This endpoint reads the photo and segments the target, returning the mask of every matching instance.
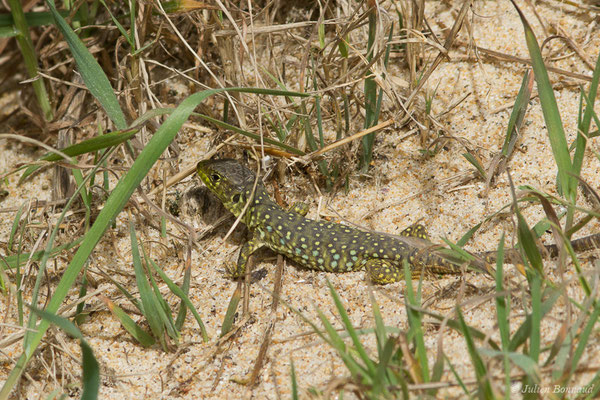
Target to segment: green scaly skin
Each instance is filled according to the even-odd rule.
[[[234,278],[243,276],[249,256],[260,248],[265,246],[305,267],[316,270],[340,273],[365,269],[374,283],[387,284],[403,280],[403,260],[408,259],[413,275],[417,276],[422,272],[435,275],[458,274],[463,270],[458,266],[433,250],[433,245],[428,239],[424,228],[418,224],[407,229],[399,236],[363,231],[335,223],[305,219],[308,208],[302,203],[296,204],[287,212],[271,200],[260,180],[241,220],[253,234],[252,239],[243,245],[236,265],[227,272]],[[237,217],[241,214],[252,193],[256,177],[252,171],[234,160],[201,161],[197,166],[197,171],[202,181],[223,203],[225,207]]]
[[[271,200],[262,183],[258,180],[252,200],[250,199],[256,178],[254,173],[236,161],[225,159],[198,162],[197,172],[204,183],[237,218],[242,213],[248,201],[242,220],[253,234],[252,239],[243,245],[236,265],[228,270],[232,278],[243,276],[249,256],[260,248],[265,246],[305,267],[316,270],[339,273],[365,269],[373,282],[379,284],[393,283],[403,279],[403,261],[407,259],[413,276],[456,274],[462,273],[461,265],[467,264],[472,269],[478,272],[493,274],[493,269],[490,264],[495,261],[496,252],[469,253],[469,262],[459,258],[429,241],[424,226],[415,225],[404,230],[400,236],[365,231],[334,223],[306,219],[308,208],[304,203],[297,203],[287,212]],[[578,253],[600,248],[600,233],[570,241],[574,251]],[[521,264],[519,252],[513,249],[505,251],[505,262]],[[558,254],[558,246],[545,244],[543,254],[555,258]]]

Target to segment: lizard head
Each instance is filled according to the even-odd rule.
[[[242,211],[246,203],[247,199],[253,188],[256,175],[250,170],[235,160],[229,159],[223,159],[219,160],[212,160],[200,161],[196,167],[198,175],[205,185],[216,195],[226,208],[230,211],[237,217]]]

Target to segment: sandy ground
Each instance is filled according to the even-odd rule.
[[[89,301],[89,308],[95,310],[82,328],[102,366],[101,398],[121,399],[156,398],[288,398],[291,390],[290,363],[293,359],[302,396],[307,398],[311,385],[323,389],[334,379],[349,376],[338,356],[313,333],[308,325],[286,306],[280,305],[274,315],[270,315],[271,297],[276,266],[272,256],[255,267],[266,269],[266,277],[251,287],[251,316],[232,339],[217,347],[216,343],[223,318],[236,284],[222,276],[224,262],[234,259],[240,241],[222,241],[230,223],[196,245],[192,255],[193,275],[190,296],[209,331],[210,341],[203,344],[198,327],[189,315],[183,330],[182,344],[176,353],[165,353],[157,347],[145,349],[134,342],[96,296]],[[309,180],[294,167],[280,190],[289,204],[299,199],[311,205],[310,218],[338,213],[347,220],[378,231],[397,233],[417,221],[427,227],[432,238],[440,243],[443,236],[455,242],[472,227],[511,201],[507,175],[500,176],[496,185],[484,196],[485,185],[480,179],[463,180],[474,168],[460,155],[465,152],[465,143],[485,160],[502,146],[511,106],[520,86],[524,70],[523,65],[484,58],[477,60],[463,47],[451,50],[449,62],[442,63],[430,80],[430,88],[437,86],[433,108],[435,115],[448,111],[465,93],[470,95],[440,119],[447,134],[460,139],[447,142],[443,150],[431,157],[423,157],[418,137],[400,129],[389,129],[377,136],[374,165],[367,176],[351,175],[348,193],[320,197]],[[363,272],[344,274],[321,273],[285,265],[281,298],[312,321],[317,321],[316,306],[339,326],[339,317],[327,288],[328,279],[338,292],[355,327],[374,327],[368,288]],[[537,96],[530,103],[519,144],[510,164],[512,178],[516,185],[528,185],[554,195],[556,171]],[[23,398],[37,399],[60,387],[71,396],[78,397],[78,389],[67,386],[79,381],[79,345],[54,328],[47,334],[57,346],[45,351],[43,359],[36,359],[18,391]],[[477,2],[469,20],[476,45],[528,59],[521,22],[509,2]],[[545,21],[566,31],[592,61],[596,59],[600,45],[600,31],[592,16],[555,2],[537,3],[537,10]],[[115,229],[99,244],[90,265],[90,271],[127,271],[119,279],[134,289],[126,213],[121,214]],[[452,317],[455,302],[478,299],[493,291],[493,282],[482,276],[467,276],[472,287],[461,298],[458,294],[459,277],[423,282],[423,298],[430,310]],[[433,360],[439,341],[460,376],[468,380],[474,377],[463,336],[426,321],[426,344]],[[405,282],[373,289],[386,325],[402,330],[408,329],[404,300]],[[2,208],[17,207],[29,199],[50,200],[51,174],[43,173],[19,187],[12,175],[5,188],[11,193],[0,204]],[[552,74],[552,82],[563,82],[556,95],[569,143],[574,140],[579,96],[575,80]],[[508,243],[515,237],[510,220],[494,219],[483,227],[466,246],[469,251],[495,250],[501,233],[506,230]],[[498,339],[493,300],[471,302],[463,307],[466,323]],[[181,165],[193,164],[212,148],[211,136],[188,129],[181,136]],[[0,172],[18,163],[33,161],[39,154],[26,145],[0,139]],[[254,389],[235,383],[251,373],[266,329],[272,320],[275,324],[265,366]],[[156,246],[155,255],[167,273],[180,280],[183,264],[177,248],[168,240],[166,249]],[[559,300],[551,317],[544,320],[543,346],[551,344],[565,316],[565,301]],[[22,350],[19,342],[0,350],[0,382],[6,377]],[[9,303],[8,296],[0,296],[3,319],[3,336],[17,332],[15,305]],[[590,150],[581,176],[595,188],[600,180],[600,163]],[[565,57],[552,65],[589,76],[589,69],[567,48]],[[454,21],[446,3],[428,1],[426,12],[431,21]],[[131,310],[123,296],[111,284],[99,278],[98,292]],[[599,337],[592,338],[581,365],[597,366]],[[4,248],[15,213],[1,213],[0,242]],[[517,327],[523,312],[520,292],[513,297],[512,329]],[[525,215],[531,225],[544,216],[540,206],[524,207]],[[49,277],[55,281],[69,256],[50,264]],[[568,289],[571,297],[580,299],[584,296],[576,280]],[[155,229],[145,229],[145,241],[160,240]],[[600,232],[600,224],[592,221],[581,234]],[[442,396],[461,397],[458,388],[443,389]],[[584,270],[594,269],[593,256],[582,258]],[[525,10],[537,34],[542,31],[529,9]],[[516,283],[522,280],[509,265],[506,272]],[[195,178],[184,181],[180,189],[200,184]],[[367,334],[364,339],[372,353],[375,349],[373,338]],[[405,78],[403,70],[392,65],[391,74]],[[545,268],[552,278],[556,263],[548,261]],[[366,220],[363,215],[376,208],[381,210]],[[588,147],[598,151],[597,141],[591,141]],[[580,375],[581,384],[589,379],[589,373]],[[456,381],[447,371],[443,381]],[[550,384],[547,374],[539,387]],[[178,228],[170,224],[169,230],[179,235]],[[202,221],[189,222],[204,228]],[[463,30],[459,39],[467,41]],[[69,300],[77,299],[74,291]]]

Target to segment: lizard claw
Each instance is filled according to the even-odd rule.
[[[229,279],[235,280],[243,276],[246,273],[243,271],[239,271],[237,264],[233,262],[230,261],[225,263],[225,277]]]

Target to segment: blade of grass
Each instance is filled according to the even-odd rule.
[[[147,320],[154,338],[158,340],[164,351],[167,351],[167,346],[164,335],[165,326],[162,316],[162,310],[160,305],[148,282],[145,271],[143,267],[138,245],[133,221],[130,221],[130,234],[132,258],[137,286],[140,296],[142,308],[142,313]]]
[[[50,312],[56,312],[72,286],[92,251],[100,240],[105,232],[126,204],[132,194],[167,147],[172,141],[183,124],[196,107],[208,97],[223,91],[234,91],[250,93],[307,97],[308,94],[265,89],[241,88],[228,88],[207,90],[193,94],[185,99],[173,112],[169,118],[163,123],[143,149],[125,176],[121,178],[100,212],[62,276],[46,308]],[[30,341],[24,350],[0,391],[0,400],[6,400],[8,396],[43,337],[48,327],[48,322],[42,321],[32,335]]]
[[[16,236],[20,221],[27,204],[25,203],[17,210],[11,229],[8,240],[7,247],[8,249],[12,251],[15,236]]]
[[[220,337],[222,337],[231,331],[236,314],[237,308],[241,299],[241,286],[238,284],[231,298],[222,324]]]
[[[322,311],[317,307],[317,313],[329,337],[328,342],[336,351],[353,377],[363,384],[370,386],[372,385],[372,380],[373,376],[367,366],[361,364],[353,357],[351,352],[347,347],[342,337],[341,337]],[[374,367],[372,371],[374,372]]]
[[[75,156],[88,153],[115,146],[126,141],[135,135],[138,131],[136,128],[124,131],[117,131],[94,137],[75,144],[60,150],[65,154],[69,156]],[[21,183],[35,171],[42,167],[41,165],[33,165],[28,167],[19,180],[19,184]],[[40,158],[40,161],[56,161],[63,160],[63,157],[55,153],[49,153]]]
[[[378,349],[378,353],[381,354],[383,350],[384,345],[386,341],[387,333],[385,325],[378,305],[375,299],[372,289],[370,287],[369,294],[372,310],[375,322],[375,331],[377,342]]]
[[[481,398],[490,399],[495,398],[488,376],[488,372],[486,367],[475,344],[459,307],[456,307],[456,313],[458,317],[458,320],[462,328],[463,335],[467,344],[467,348],[473,364],[475,373],[476,375]]]
[[[452,319],[447,319],[447,317],[443,316],[424,308],[420,307],[415,307],[409,304],[409,308],[413,308],[421,314],[429,316],[439,321],[445,321],[449,327],[457,331],[457,332],[461,332],[462,327],[459,321]],[[496,350],[500,351],[500,347],[492,340],[490,339],[488,335],[472,327],[467,327],[470,331],[470,335],[476,339],[484,341],[485,340],[490,347]]]
[[[81,332],[73,323],[66,319],[51,313],[31,307],[32,311],[44,319],[54,324],[71,336],[79,339],[82,353],[82,385],[83,387],[81,400],[93,400],[97,399],[100,385],[100,371],[99,364],[93,353],[93,350],[85,340]]]
[[[54,23],[54,18],[50,12],[25,12],[24,16],[28,26],[31,27],[35,27],[39,26],[50,25]],[[14,26],[14,17],[10,14],[0,14],[0,28],[5,28],[9,27]],[[64,17],[69,17],[69,12],[65,10],[60,10],[59,13]],[[75,15],[75,20],[77,17]]]
[[[155,278],[148,266],[150,263],[150,258],[148,257],[144,247],[142,246],[143,255],[146,267],[145,270],[150,281],[153,291],[155,303],[158,307],[158,314],[162,325],[166,330],[167,334],[177,343],[179,342],[181,336],[179,331],[175,328],[175,323],[172,316],[172,311],[169,305],[164,298],[161,293]]]
[[[403,265],[406,283],[405,302],[410,330],[407,336],[412,337],[416,348],[416,356],[419,363],[422,382],[429,382],[429,370],[427,353],[424,341],[424,334],[422,328],[422,314],[417,310],[420,306],[420,297],[415,296],[414,290],[412,286],[412,274],[406,257],[403,261]]]
[[[459,375],[451,361],[446,355],[445,357],[446,363],[447,363],[449,367],[452,374],[465,394],[471,398],[470,393],[465,384],[463,378]]]
[[[364,129],[367,129],[376,124],[375,119],[377,98],[377,85],[370,69],[367,69],[364,83],[365,117]],[[373,57],[375,40],[377,35],[377,9],[373,6],[368,12],[368,31],[366,60],[369,64]],[[366,171],[371,160],[372,154],[372,149],[375,138],[375,134],[373,133],[362,137],[363,148],[361,164],[361,168]]]
[[[290,370],[292,399],[295,400],[299,400],[298,391],[297,378],[294,363],[292,359],[290,359]]]
[[[578,129],[576,143],[576,149],[573,158],[573,164],[572,173],[576,175],[580,174],[583,162],[587,140],[586,137],[589,136],[589,132],[592,116],[596,117],[594,110],[594,106],[598,87],[600,80],[600,55],[599,53],[592,76],[592,80],[590,84],[589,93],[586,97],[584,90],[581,90],[582,97],[585,97],[586,105],[584,114],[578,125]],[[570,184],[575,185],[571,190],[576,190],[577,181],[573,180]],[[596,122],[597,126],[599,126],[597,120]]]
[[[396,339],[392,337],[389,337],[384,344],[384,346],[380,354],[379,360],[373,380],[374,382],[373,388],[371,394],[375,398],[379,398],[384,394],[388,394],[387,385],[388,387],[388,381],[386,377],[388,373],[388,367],[392,358],[396,344]]]
[[[519,244],[526,256],[523,260],[527,267],[527,277],[531,284],[531,275],[535,273],[543,277],[544,275],[542,258],[539,250],[536,245],[535,239],[533,234],[520,211],[514,186],[510,173],[507,172],[507,176],[509,181],[512,197],[513,209],[517,217],[517,235],[519,240]]]
[[[462,156],[477,169],[483,180],[487,180],[487,175],[484,168],[476,157],[470,153],[463,153]]]
[[[541,321],[542,319],[540,309],[541,311],[541,277],[535,273],[530,281],[531,301],[531,322],[529,354],[532,359],[537,363],[539,360],[541,336],[540,329]]]
[[[501,152],[503,156],[508,157],[512,154],[516,141],[518,130],[521,125],[527,110],[527,108],[531,95],[532,85],[529,84],[530,78],[530,70],[528,69],[524,74],[521,86],[514,103],[513,107],[507,127],[507,133]]]
[[[181,300],[182,299],[176,320],[176,326],[178,330],[181,330],[186,317],[188,307],[186,301],[180,296]],[[182,295],[189,298],[189,290],[191,282],[191,263],[185,269],[183,282],[181,288]],[[208,340],[204,337],[206,334],[201,319],[198,318],[198,322],[202,332],[203,336],[203,340]],[[163,280],[168,281],[163,278]],[[152,265],[154,266],[154,262]],[[174,291],[173,289],[170,290]]]
[[[57,28],[61,31],[69,47],[82,78],[90,92],[98,101],[114,124],[120,130],[125,130],[127,126],[125,117],[108,79],[104,72],[98,63],[56,8],[54,0],[46,0],[46,3],[55,20]]]
[[[104,297],[100,297],[105,303],[112,314],[115,315],[125,330],[144,347],[150,347],[156,342],[154,338],[140,327],[127,313],[109,299]]]
[[[66,203],[53,228],[47,240],[46,251],[43,252],[38,267],[37,274],[31,296],[30,304],[37,305],[38,299],[40,295],[40,290],[48,261],[51,254],[50,249],[52,249],[55,240],[66,214],[71,208],[71,206],[80,193],[85,187],[85,182],[90,181],[99,167],[97,164],[89,173],[85,180],[84,184],[80,185]],[[47,324],[43,319],[37,326],[37,315],[31,312],[27,325],[28,329],[24,335],[23,344],[24,349],[28,349],[37,327]],[[109,149],[106,153],[102,161],[106,160],[112,153]],[[82,268],[86,265],[87,260],[83,260],[81,267]],[[58,308],[54,310],[49,311],[54,314]],[[2,394],[0,389],[0,399]]]
[[[351,338],[355,348],[368,370],[371,376],[375,376],[375,365],[369,357],[356,332],[344,307],[339,296],[329,280],[326,281],[340,317],[345,328]]]
[[[505,236],[503,232],[498,246],[496,262],[496,311],[498,328],[500,333],[501,343],[503,351],[503,363],[505,378],[505,399],[510,399],[511,388],[510,371],[510,363],[507,355],[510,342],[510,297],[504,294],[503,277],[504,255],[504,250]]]
[[[519,14],[524,30],[526,43],[531,57],[534,74],[538,89],[540,101],[549,138],[558,171],[560,186],[567,199],[574,204],[576,199],[576,182],[574,187],[571,181],[573,178],[569,175],[574,172],[572,169],[572,162],[569,154],[568,147],[560,115],[554,94],[538,43],[534,33],[525,17],[515,2],[511,1]]]
[[[208,336],[204,325],[195,307],[189,298],[187,294],[185,278],[183,288],[179,288],[166,274],[153,260],[149,258],[150,264],[163,280],[174,294],[181,299],[183,304],[190,309],[196,320],[201,331],[204,342],[208,341]],[[188,279],[187,287],[189,288],[189,277]]]
[[[541,381],[541,373],[540,368],[537,362],[527,355],[517,352],[508,352],[482,348],[478,350],[483,356],[502,358],[508,360],[521,369],[531,380],[535,385]],[[511,391],[509,386],[505,396],[510,397]],[[510,383],[510,375],[507,376]]]
[[[217,126],[224,129],[233,131],[234,132],[250,138],[254,140],[259,144],[261,143],[261,136],[244,130],[240,128],[222,121],[200,113],[192,113],[193,116],[200,118]],[[171,114],[175,108],[161,108],[149,111],[137,119],[132,124],[133,127],[139,125],[147,120],[158,116]],[[306,153],[294,147],[267,137],[262,137],[263,142],[279,147],[295,155],[305,155]],[[292,92],[284,92],[287,93],[294,93]]]
[[[17,33],[16,38],[20,48],[29,77],[38,79],[33,80],[32,85],[39,105],[46,120],[49,121],[54,118],[52,108],[44,82],[42,78],[38,76],[38,62],[34,47],[31,38],[26,18],[19,0],[8,0],[9,5],[14,23]]]
[[[525,320],[513,335],[508,349],[511,352],[515,352],[528,338],[532,329],[532,318],[530,314],[528,314]],[[538,313],[539,315],[538,319],[543,319],[546,314],[551,311],[561,294],[558,290],[548,289],[550,294],[545,293],[546,300],[540,304]]]

